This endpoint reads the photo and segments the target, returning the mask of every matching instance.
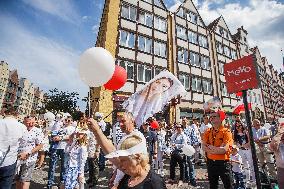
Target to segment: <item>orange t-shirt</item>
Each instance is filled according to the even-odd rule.
[[[220,126],[218,130],[215,130],[212,126],[211,128],[206,130],[204,134],[202,139],[204,144],[214,145],[212,146],[218,147],[225,146],[226,152],[225,154],[211,154],[207,153],[207,157],[212,160],[228,160],[230,159],[231,149],[230,147],[233,145],[233,139],[231,131],[227,128],[226,129],[223,125],[221,126]]]

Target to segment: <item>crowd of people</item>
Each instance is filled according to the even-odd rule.
[[[22,123],[18,121],[13,107],[7,107],[4,116],[0,121],[0,189],[10,189],[15,180],[17,189],[28,189],[31,181],[33,172],[48,164],[48,178],[46,184],[48,189],[57,184],[58,188],[72,189],[76,188],[81,189],[88,183],[89,188],[96,188],[101,172],[105,171],[106,161],[112,162],[113,171],[109,179],[108,187],[112,189],[125,189],[129,188],[158,189],[166,188],[166,183],[181,185],[185,183],[194,186],[198,186],[195,170],[197,165],[207,166],[209,184],[211,189],[218,189],[219,179],[221,179],[225,189],[236,188],[256,188],[256,180],[253,163],[250,141],[254,141],[256,148],[258,163],[262,172],[266,174],[271,181],[278,184],[279,188],[284,188],[284,120],[282,119],[268,127],[255,118],[252,122],[253,128],[253,140],[249,137],[247,124],[237,115],[233,124],[225,124],[225,114],[222,110],[208,112],[201,118],[195,117],[191,119],[183,118],[178,122],[169,125],[163,120],[156,120],[152,117],[142,124],[141,128],[136,128],[134,116],[129,112],[124,113],[112,126],[104,122],[102,113],[96,112],[93,118],[88,118],[82,112],[79,120],[74,120],[70,114],[57,114],[54,119],[48,119],[42,120],[32,116],[25,117]],[[60,183],[55,183],[54,174],[60,161]],[[164,166],[164,160],[170,159],[169,177],[166,177],[166,170]],[[184,148],[189,145],[193,147],[193,155],[184,154]],[[150,127],[152,121],[158,121],[160,125],[156,128]],[[177,165],[179,169],[179,177],[175,176]]]

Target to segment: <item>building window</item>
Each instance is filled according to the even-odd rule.
[[[222,54],[223,52],[223,48],[221,43],[217,41],[216,44],[216,46],[217,52]]]
[[[187,15],[187,20],[195,24],[197,24],[197,19],[198,17],[196,16],[198,15],[192,12],[190,10]]]
[[[149,82],[152,78],[152,70],[150,66],[145,66],[145,82]]]
[[[190,64],[195,66],[200,67],[200,58],[199,54],[192,52],[190,52]]]
[[[231,58],[235,60],[236,58],[237,60],[237,55],[235,50],[231,49]]]
[[[154,0],[154,5],[159,6],[161,6],[161,4],[160,0]]]
[[[160,42],[155,41],[154,44],[154,54],[162,57],[166,57],[166,43]]]
[[[190,31],[189,30],[188,35],[189,42],[196,44],[198,44],[197,37],[197,33],[193,32],[194,31]]]
[[[139,36],[138,39],[138,49],[141,51],[143,51],[148,53],[152,53],[152,40],[148,38],[143,36]]]
[[[128,61],[120,60],[118,60],[118,61],[119,66],[123,67],[126,71],[127,73],[127,79],[132,80],[134,79],[134,64]]]
[[[201,83],[201,79],[195,76],[193,76],[192,79],[192,91],[201,92],[202,90]]]
[[[202,80],[203,92],[207,94],[212,94],[212,82],[210,80],[204,79]]]
[[[229,39],[229,35],[227,30],[220,26],[219,27],[219,31],[218,32],[219,34],[227,39]]]
[[[219,72],[220,74],[224,74],[224,64],[225,63],[218,61],[219,68]]]
[[[121,16],[124,18],[129,19],[135,21],[136,21],[136,8],[133,7],[125,4],[123,4],[121,10]]]
[[[144,69],[144,65],[139,64],[137,65],[138,69],[137,67],[138,75],[137,73],[138,77],[137,75],[137,80],[141,82],[144,82],[144,74],[145,70]]]
[[[154,19],[154,28],[161,31],[166,32],[167,30],[167,21],[165,19],[155,16]]]
[[[221,83],[222,96],[228,96],[227,88],[225,84],[226,83]]]
[[[183,17],[184,17],[184,12],[185,12],[183,8],[181,6],[179,10],[177,13],[178,16]]]
[[[201,66],[203,69],[210,70],[210,62],[209,57],[201,55],[200,59],[201,59],[200,63],[201,61]]]
[[[225,56],[230,57],[230,48],[228,46],[224,46],[224,52]]]
[[[140,23],[147,26],[152,27],[153,25],[153,15],[149,13],[142,11],[140,11],[139,16],[139,23]]]
[[[152,70],[150,66],[147,66],[140,64],[137,65],[138,69],[137,67],[138,73],[137,80],[141,82],[147,82],[151,80],[152,78]]]
[[[179,74],[179,81],[182,83],[186,90],[189,90],[190,89],[189,80],[190,79],[189,75],[183,74]]]
[[[178,61],[183,63],[188,64],[188,51],[186,49],[179,47],[178,50]]]
[[[154,72],[155,70],[155,76],[159,74],[162,70],[161,68],[157,67],[156,66]]]
[[[182,39],[187,40],[186,31],[186,29],[182,27],[177,25],[176,27],[177,33],[177,37]]]
[[[208,44],[207,37],[202,35],[199,35],[198,39],[199,43],[199,44],[201,47],[208,48]]]
[[[121,30],[120,33],[120,39],[119,43],[120,45],[125,47],[134,48],[135,42],[135,35],[133,33]]]

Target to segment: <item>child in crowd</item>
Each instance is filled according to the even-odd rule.
[[[64,185],[65,185],[65,189],[71,189],[78,188],[78,185],[83,185],[85,181],[84,180],[84,169],[85,163],[87,159],[88,154],[87,149],[87,130],[79,129],[81,130],[77,130],[76,135],[71,136],[71,140],[68,146],[66,147],[65,152],[70,154],[69,155],[68,166],[66,172],[65,180]]]
[[[245,185],[243,176],[242,163],[242,159],[240,155],[238,153],[239,150],[237,146],[235,145],[233,145],[232,148],[232,154],[230,155],[230,159],[232,166],[232,170],[235,180],[235,185],[234,189],[245,189]]]
[[[159,124],[159,126],[156,131],[157,135],[158,148],[157,149],[157,158],[154,162],[155,171],[156,169],[157,171],[157,173],[164,177],[165,174],[163,168],[163,154],[167,147],[166,144],[166,132],[162,124]]]

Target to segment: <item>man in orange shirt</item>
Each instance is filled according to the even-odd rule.
[[[210,187],[210,189],[218,189],[218,181],[220,176],[225,188],[225,189],[229,189],[233,188],[232,183],[233,183],[232,178],[230,159],[230,155],[231,151],[230,148],[233,144],[233,140],[231,131],[223,126],[222,122],[225,118],[225,113],[220,110],[219,111],[210,113],[210,119],[212,124],[212,128],[206,130],[203,136],[202,141],[203,150],[207,153],[207,164],[208,176]]]

